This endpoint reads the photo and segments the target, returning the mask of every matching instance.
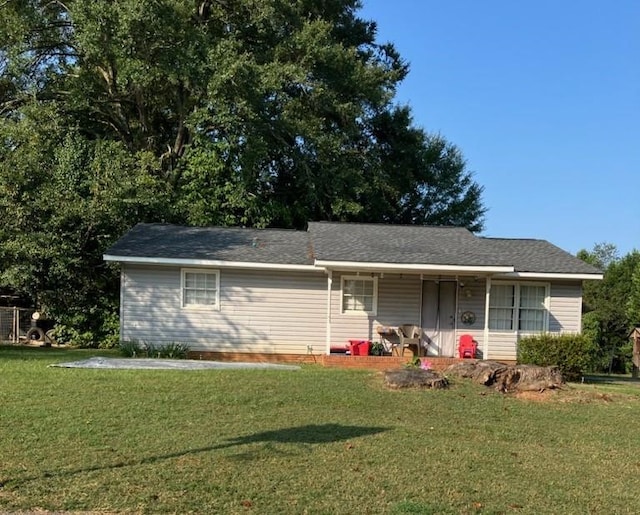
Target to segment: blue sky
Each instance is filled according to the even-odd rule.
[[[622,256],[640,246],[640,1],[634,0],[521,0],[364,0],[360,16],[378,22],[378,42],[392,42],[410,66],[410,74],[398,90],[397,101],[412,106],[415,124],[430,132],[439,133],[460,148],[476,181],[485,187],[484,202],[488,209],[483,236],[545,239],[572,253],[600,242],[614,243]]]

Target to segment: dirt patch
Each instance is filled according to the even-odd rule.
[[[588,391],[577,389],[572,389],[565,392],[565,394],[559,400],[560,402],[571,403],[592,403],[596,402],[605,403],[609,403],[625,399],[627,396],[608,393],[607,392],[593,391]]]
[[[546,390],[542,391],[523,391],[514,393],[513,396],[518,399],[522,400],[538,402],[547,402],[559,400],[558,399],[560,395],[560,390]]]
[[[558,389],[539,391],[521,391],[511,394],[514,398],[525,401],[538,402],[546,402],[569,403],[581,404],[602,403],[606,404],[616,402],[633,400],[638,401],[638,398],[634,396],[598,391],[589,391],[569,386]]]

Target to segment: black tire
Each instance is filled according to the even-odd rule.
[[[26,335],[26,337],[27,341],[34,342],[40,342],[45,340],[45,334],[42,328],[36,327],[32,327],[34,328],[30,328]]]

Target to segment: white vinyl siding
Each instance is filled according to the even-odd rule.
[[[360,314],[362,313],[371,315],[375,315],[377,311],[377,277],[372,278],[368,277],[366,278],[355,276],[343,276],[341,283],[342,312],[350,314],[355,313]]]
[[[206,308],[219,310],[219,272],[197,269],[182,269],[182,307],[191,308]]]
[[[326,306],[326,275],[321,273],[219,269],[219,310],[203,309],[182,309],[181,269],[177,267],[126,265],[123,271],[122,314],[121,331],[123,340],[136,340],[156,343],[185,342],[193,350],[224,352],[243,352],[295,354],[322,353],[325,348]]]
[[[124,264],[121,276],[121,334],[123,340],[136,340],[156,343],[185,342],[194,350],[225,352],[241,352],[297,354],[320,353],[327,351],[326,330],[330,328],[330,345],[345,345],[351,338],[377,340],[376,325],[421,324],[422,281],[419,275],[386,274],[378,279],[376,289],[376,315],[348,316],[342,312],[342,274],[334,271],[331,291],[330,314],[327,313],[327,277],[324,273],[201,268],[207,272],[218,272],[219,310],[205,309],[182,309],[182,268],[178,266],[157,266]],[[517,326],[521,317],[513,318],[515,327],[511,331],[491,330],[486,334],[488,340],[484,342],[485,304],[485,282],[477,280],[470,285],[473,289],[471,297],[461,296],[457,312],[472,311],[477,315],[475,324],[468,326],[457,323],[456,343],[461,333],[471,333],[484,349],[488,347],[490,359],[516,359],[517,342],[527,331],[518,331]],[[569,280],[550,283],[493,281],[491,290],[494,294],[496,286],[530,286],[547,289],[547,330],[551,332],[579,332],[581,316],[581,282]],[[532,318],[538,304],[523,301],[523,307]]]
[[[551,288],[549,313],[550,311],[549,326],[549,331],[563,333],[577,333],[581,332],[582,305],[582,287],[580,282],[566,282],[564,283],[552,283]]]
[[[488,337],[488,351],[489,359],[498,361],[503,360],[517,360],[517,343],[519,336],[513,332],[491,332]]]

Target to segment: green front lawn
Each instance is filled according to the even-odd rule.
[[[327,513],[632,513],[637,510],[640,487],[640,387],[636,385],[577,385],[539,399],[509,397],[463,381],[455,381],[447,391],[390,391],[383,387],[380,373],[305,366],[301,371],[246,370],[163,371],[72,369],[49,368],[50,363],[110,354],[106,352],[10,347],[0,347],[0,512],[25,510],[172,513]]]

